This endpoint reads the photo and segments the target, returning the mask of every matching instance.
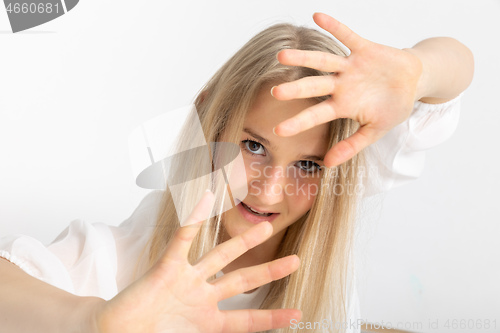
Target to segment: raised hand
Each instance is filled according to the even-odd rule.
[[[219,311],[216,302],[256,288],[262,285],[286,276],[298,268],[299,260],[296,255],[283,258],[267,263],[234,271],[210,282],[206,280],[246,251],[265,241],[272,233],[272,225],[267,222],[258,224],[246,232],[219,245],[203,257],[194,265],[189,264],[187,257],[191,244],[201,225],[208,215],[214,202],[214,195],[208,191],[195,208],[184,227],[179,228],[159,262],[140,279],[125,289],[110,301],[102,303],[95,315],[99,332],[141,333],[146,332],[246,332],[261,331],[289,326],[292,319],[300,320],[301,312],[293,309]]]
[[[323,52],[287,49],[278,52],[278,60],[285,65],[308,67],[332,73],[331,75],[307,77],[291,82],[280,84],[272,89],[273,96],[279,100],[286,100],[331,95],[329,99],[306,109],[300,113],[276,126],[275,133],[280,136],[291,136],[318,125],[339,118],[350,118],[359,122],[360,127],[356,133],[333,146],[326,155],[324,161],[326,166],[336,166],[348,160],[367,146],[384,136],[389,130],[409,117],[415,101],[424,96],[419,96],[423,69],[422,63],[418,57],[410,52],[378,44],[364,39],[353,32],[346,26],[326,14],[315,13],[313,17],[316,24],[330,33],[350,49],[351,54],[345,57]]]

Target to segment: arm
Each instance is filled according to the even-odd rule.
[[[415,55],[421,60],[423,69],[417,88],[417,95],[416,99],[426,103],[435,104],[445,102],[457,96],[468,87],[472,80],[474,69],[474,61],[472,52],[464,45],[453,38],[444,37],[428,38],[420,42],[411,48],[405,50]]]
[[[96,328],[92,318],[92,309],[105,300],[94,297],[81,297],[73,295],[30,276],[18,267],[4,259],[0,257],[0,326],[3,332],[52,332],[56,333],[61,332],[96,332]]]

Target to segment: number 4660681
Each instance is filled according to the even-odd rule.
[[[41,3],[37,4],[33,3],[9,3],[6,9],[8,13],[14,13],[16,14],[21,13],[25,14],[29,13],[33,14],[37,13],[41,14],[44,13],[51,14],[52,12],[59,13],[59,4],[57,3],[53,5],[52,3]]]

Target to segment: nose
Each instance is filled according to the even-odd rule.
[[[268,166],[262,168],[262,169],[258,177],[253,178],[250,183],[249,192],[258,198],[259,202],[264,206],[271,206],[279,203],[284,200],[285,192],[285,186],[287,182],[287,178],[281,166]]]

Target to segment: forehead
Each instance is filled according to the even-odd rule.
[[[273,128],[283,121],[292,117],[309,107],[318,103],[309,99],[299,99],[287,101],[280,101],[274,98],[270,93],[271,85],[265,85],[259,92],[247,114],[244,123],[244,128],[248,128],[270,141],[274,146],[281,147],[293,147],[305,154],[312,155],[320,155],[325,153],[328,143],[329,123],[322,124],[290,137],[278,137],[273,132]]]

